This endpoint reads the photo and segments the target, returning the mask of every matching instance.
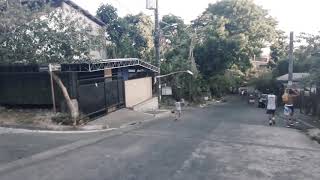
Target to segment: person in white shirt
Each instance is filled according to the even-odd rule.
[[[272,126],[270,125],[275,125],[275,119],[276,103],[276,97],[273,93],[269,93],[271,94],[268,94],[267,99],[267,114],[269,114],[269,125]]]
[[[180,119],[181,115],[181,110],[182,112],[181,107],[181,102],[179,101],[178,100],[175,104],[175,109],[176,107],[175,112],[175,120],[176,120]]]

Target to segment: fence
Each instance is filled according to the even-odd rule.
[[[320,106],[318,105],[320,102],[320,94],[318,88],[315,92],[309,91],[302,91],[300,95],[298,103],[300,107],[300,112],[307,115],[317,116],[320,117]]]
[[[93,78],[89,79],[78,80],[78,93],[79,108],[81,112],[90,117],[105,114],[112,109],[116,109],[121,108],[125,106],[124,95],[125,97],[124,90],[124,82],[122,78],[112,79],[114,78]]]

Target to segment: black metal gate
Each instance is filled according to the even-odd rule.
[[[117,109],[121,108],[125,106],[124,93],[124,80],[121,78],[114,79],[110,78],[93,78],[89,79],[78,80],[78,92],[79,110],[87,116],[92,117],[102,115],[108,113],[108,109]]]

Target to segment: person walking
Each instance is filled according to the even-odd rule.
[[[269,125],[271,126],[276,124],[275,120],[276,104],[276,95],[271,91],[267,96],[267,113],[269,116]]]
[[[285,105],[284,110],[285,115],[287,115],[289,117],[287,121],[287,127],[290,127],[294,125],[293,119],[294,113],[294,102],[296,97],[299,96],[299,92],[295,91],[297,90],[290,89],[286,89],[284,95],[283,94],[282,99]]]
[[[181,102],[180,101],[176,101],[175,104],[175,121],[179,120],[181,117],[181,113],[182,111],[181,106]]]

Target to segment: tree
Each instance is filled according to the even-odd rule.
[[[52,9],[47,6],[37,10],[31,10],[25,6],[15,5],[10,5],[6,11],[2,11],[0,15],[0,63],[18,63],[16,62],[43,64],[54,63],[71,63],[81,61],[87,61],[91,60],[90,51],[95,49],[104,48],[101,37],[104,33],[100,31],[98,35],[93,35],[91,26],[79,18],[76,18],[75,12],[70,12],[67,14],[61,9]]]
[[[314,84],[319,85],[320,79],[320,69],[319,71],[320,65],[320,30],[317,34],[313,34],[301,33],[299,37],[299,40],[301,44],[297,50],[295,51],[295,55],[299,65],[300,63],[300,71],[306,72],[310,72],[311,76],[309,77],[308,82],[310,84]]]
[[[150,62],[152,61],[153,53],[153,23],[150,17],[142,13],[135,15],[128,15],[123,18],[119,17],[116,8],[109,4],[105,4],[100,6],[97,11],[97,17],[107,24],[106,29],[108,35],[107,39],[112,43],[109,47],[112,52],[112,57],[116,58],[123,57],[134,57],[143,59]]]
[[[288,43],[286,41],[287,37],[285,36],[283,31],[278,30],[277,32],[276,30],[276,36],[274,41],[273,44],[272,43],[270,47],[271,53],[271,59],[272,59],[274,63],[276,63],[280,60],[287,57],[288,53],[287,52],[289,51],[288,47]]]
[[[118,15],[117,9],[111,5],[107,4],[102,4],[98,9],[96,13],[97,18],[98,18],[106,24],[107,40],[108,40],[116,44],[117,45],[120,43],[122,36],[126,33],[123,23],[121,19]]]
[[[164,15],[160,23],[161,35],[161,53],[162,57],[161,68],[161,73],[166,74],[172,72],[190,70],[194,72],[194,76],[187,76],[184,74],[179,74],[171,77],[167,77],[164,82],[173,88],[174,96],[178,98],[183,98],[187,99],[191,101],[199,101],[198,97],[202,97],[202,92],[207,89],[204,85],[202,77],[197,75],[197,70],[190,54],[193,50],[192,41],[192,28],[184,23],[180,17],[171,14],[169,15]]]
[[[273,42],[276,32],[276,27],[277,23],[268,13],[268,12],[257,5],[251,0],[223,0],[210,5],[202,15],[192,23],[198,32],[199,42],[195,51],[195,57],[200,69],[207,77],[224,71],[224,70],[229,68],[234,64],[238,65],[243,72],[250,67],[250,59],[255,55],[259,55],[261,50],[266,44],[268,42]]]
[[[92,57],[89,55],[90,50],[104,48],[102,41],[103,39],[103,30],[97,34],[93,33],[91,26],[70,11],[68,14],[61,9],[52,9],[48,6],[45,5],[34,8],[35,6],[28,4],[25,6],[20,4],[10,3],[10,6],[6,5],[3,11],[0,11],[0,64],[12,64],[16,63],[33,64],[65,63],[84,62],[93,61]],[[59,76],[53,73],[54,80],[59,86],[64,96],[71,114],[71,116],[75,123],[79,115],[78,108],[76,100],[70,99],[67,91]]]

